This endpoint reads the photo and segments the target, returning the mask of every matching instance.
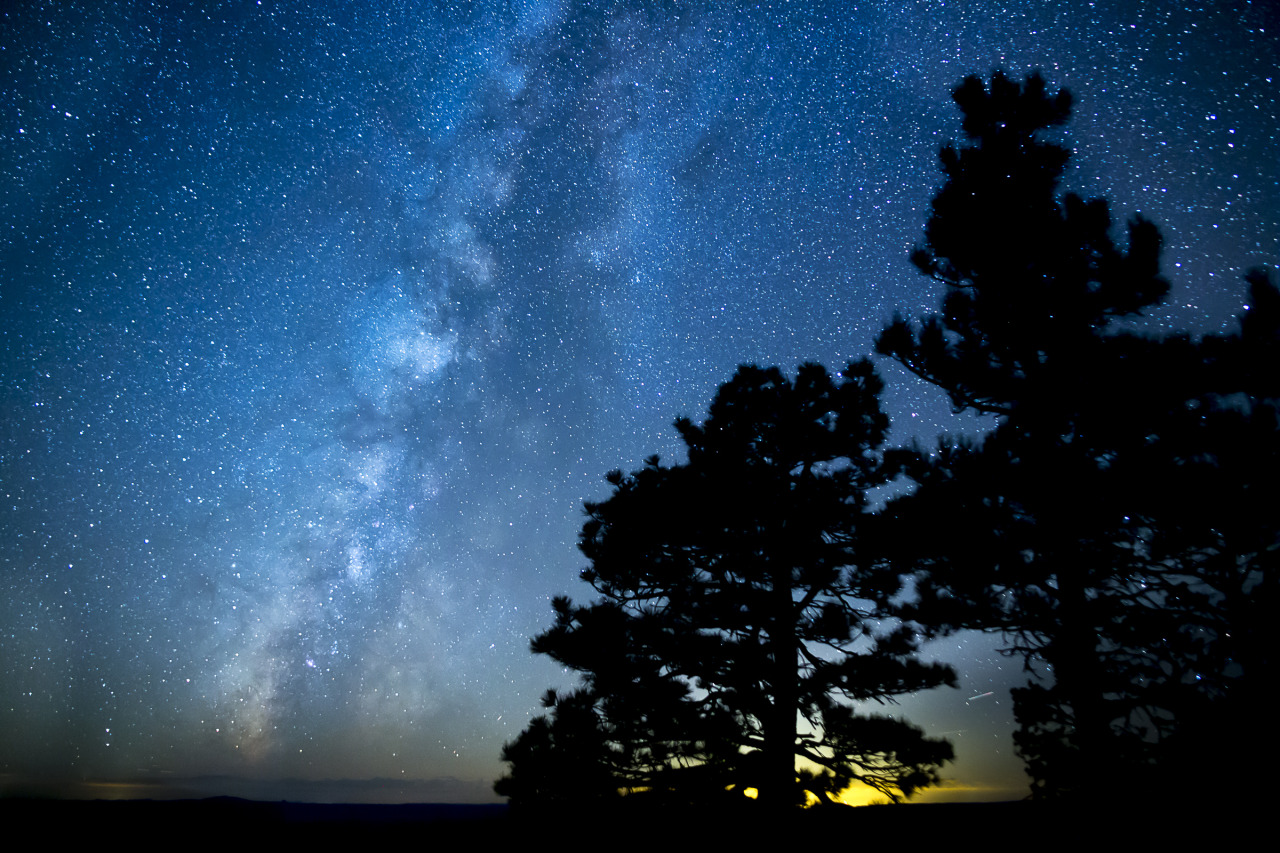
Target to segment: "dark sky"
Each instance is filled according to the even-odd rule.
[[[1273,3],[877,0],[835,3],[621,2],[17,2],[0,19],[0,787],[146,795],[172,790],[306,799],[489,801],[501,745],[522,729],[548,686],[570,687],[571,675],[529,654],[527,638],[550,625],[553,594],[588,597],[575,544],[583,500],[606,496],[605,471],[636,468],[652,452],[678,459],[675,416],[698,416],[738,363],[841,365],[865,354],[894,311],[929,311],[940,295],[907,261],[940,181],[936,149],[960,130],[950,92],[966,74],[1043,72],[1076,95],[1070,187],[1111,199],[1118,224],[1140,211],[1163,229],[1172,297],[1146,321],[1151,329],[1221,330],[1243,306],[1242,270],[1280,260],[1280,18]],[[951,796],[1019,797],[1027,784],[1011,748],[1008,690],[1022,675],[991,637],[960,637],[933,649],[960,669],[963,683],[894,709],[958,746]],[[882,363],[897,440],[981,426],[950,415],[943,396]]]

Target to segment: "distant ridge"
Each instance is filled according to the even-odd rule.
[[[383,838],[412,833],[416,837],[446,838],[474,832],[483,823],[499,834],[508,814],[507,804],[408,804],[396,805],[330,804],[258,801],[226,796],[201,799],[179,800],[69,800],[34,798],[0,798],[0,821],[11,827],[19,826],[41,831],[43,837],[88,837],[108,835],[126,838],[219,839],[248,832],[257,840],[275,835],[334,840],[351,834],[367,838],[370,832]]]

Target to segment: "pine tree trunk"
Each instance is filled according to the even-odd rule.
[[[1113,744],[1108,743],[1109,727],[1105,707],[1099,661],[1098,636],[1090,618],[1085,561],[1090,558],[1076,551],[1057,571],[1060,602],[1060,647],[1054,661],[1056,686],[1062,703],[1070,707],[1075,725],[1074,739],[1077,750],[1069,753],[1068,766],[1061,768],[1060,791],[1068,797],[1087,796],[1092,782],[1108,776],[1107,769]]]
[[[794,804],[797,689],[796,629],[793,611],[791,566],[785,564],[774,571],[770,628],[772,705],[764,734],[765,745],[764,772],[759,798],[775,810],[785,810]]]

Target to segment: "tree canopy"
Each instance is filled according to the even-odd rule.
[[[608,744],[603,756],[618,789],[659,791],[681,798],[702,798],[757,788],[762,801],[789,806],[806,791],[830,799],[858,781],[896,799],[938,781],[938,767],[952,757],[951,746],[894,717],[859,714],[854,704],[878,701],[955,681],[950,667],[918,661],[911,627],[893,623],[888,591],[873,585],[858,548],[858,528],[866,517],[867,491],[887,479],[881,449],[889,423],[877,403],[882,384],[869,363],[862,360],[834,378],[818,365],[804,364],[793,381],[774,368],[743,367],[718,392],[702,425],[683,418],[675,423],[688,449],[688,462],[665,467],[655,456],[634,474],[610,473],[611,497],[589,505],[579,545],[591,564],[581,574],[600,597],[585,607],[557,599],[555,626],[533,640],[533,648],[582,674],[582,689],[563,700],[551,698],[551,716],[540,718],[503,752],[513,771],[498,786],[515,801],[542,795],[516,783],[527,776],[544,777],[525,756],[546,732],[590,731]],[[569,722],[586,709],[589,719]]]
[[[1014,739],[1040,794],[1089,792],[1100,775],[1135,777],[1154,768],[1165,745],[1205,711],[1207,667],[1230,680],[1242,671],[1231,628],[1251,634],[1229,609],[1249,610],[1262,598],[1263,564],[1273,560],[1276,526],[1244,510],[1245,524],[1202,498],[1248,482],[1266,491],[1243,458],[1256,457],[1270,472],[1276,444],[1274,370],[1275,291],[1259,273],[1253,280],[1255,309],[1238,335],[1144,337],[1116,324],[1159,302],[1169,288],[1159,273],[1160,234],[1151,223],[1131,221],[1127,247],[1114,242],[1108,204],[1059,191],[1069,152],[1048,137],[1069,116],[1070,96],[1050,93],[1037,74],[1020,84],[996,73],[988,85],[972,77],[955,91],[967,142],[940,152],[946,183],[936,198],[914,263],[944,289],[940,312],[915,323],[898,316],[879,339],[879,350],[947,392],[956,408],[996,415],[997,426],[978,441],[943,440],[931,454],[919,454],[911,471],[919,487],[890,508],[898,526],[888,537],[893,563],[917,575],[915,617],[939,633],[964,628],[999,631],[1043,678],[1013,692],[1019,728]],[[928,538],[905,535],[925,525]]]

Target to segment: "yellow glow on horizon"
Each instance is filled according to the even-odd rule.
[[[835,798],[837,802],[845,805],[858,807],[885,803],[889,801],[888,797],[872,788],[862,784],[854,784],[842,792]]]

